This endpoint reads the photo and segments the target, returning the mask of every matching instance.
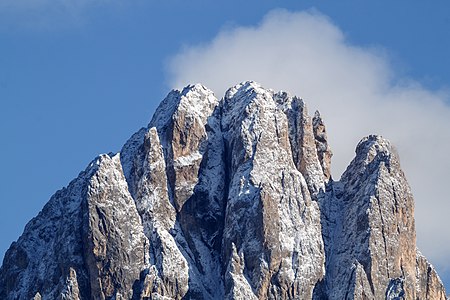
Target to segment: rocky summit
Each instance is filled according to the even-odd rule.
[[[220,101],[208,88],[198,84],[170,92],[157,109],[149,125],[135,133],[125,144],[119,153],[99,156],[65,188],[55,193],[39,214],[27,224],[23,234],[6,252],[0,272],[0,299],[330,299],[447,300],[444,287],[433,267],[417,249],[414,219],[414,200],[401,168],[397,152],[391,143],[382,137],[373,135],[363,138],[356,148],[356,156],[338,182],[333,179],[330,172],[332,152],[329,145],[324,121],[318,111],[311,117],[303,100],[284,92],[274,92],[251,81],[231,87]]]

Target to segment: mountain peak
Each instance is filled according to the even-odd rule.
[[[0,273],[0,299],[6,299],[248,299],[446,299],[444,287],[431,265],[416,249],[413,199],[394,147],[384,138],[374,135],[363,138],[356,148],[356,156],[339,181],[333,181],[330,172],[332,155],[323,118],[317,110],[312,118],[303,100],[286,92],[275,92],[252,81],[246,81],[229,89],[220,102],[211,90],[200,84],[190,85],[181,90],[172,90],[158,107],[149,125],[140,129],[125,144],[119,154],[101,154],[65,188],[55,194],[36,217],[30,221],[21,237],[7,251]]]
[[[157,108],[155,113],[148,127],[162,128],[168,125],[169,120],[176,118],[180,112],[191,118],[198,118],[203,119],[207,118],[218,104],[219,100],[215,97],[213,92],[200,84],[186,86],[182,91],[176,90],[172,90]]]
[[[382,153],[386,155],[389,155],[395,152],[394,148],[390,142],[390,141],[378,135],[370,135],[363,138],[358,144],[356,148],[356,154],[358,155],[369,154]]]
[[[263,86],[258,83],[254,81],[244,81],[228,89],[225,94],[225,98],[229,99],[239,97],[237,98],[242,98],[245,94],[249,95],[253,93],[258,94],[273,93],[273,91],[269,89],[265,89]],[[236,94],[239,94],[243,96],[239,96]]]

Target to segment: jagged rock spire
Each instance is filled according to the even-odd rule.
[[[325,179],[328,182],[331,178],[331,164],[332,152],[330,147],[328,141],[325,125],[323,119],[322,119],[319,111],[317,110],[314,115],[312,122],[315,141],[318,156],[322,169]]]
[[[337,195],[329,194],[327,205],[336,207],[325,218],[324,227],[332,227],[334,234],[330,236],[326,251],[328,257],[325,284],[326,293],[329,299],[406,299],[446,299],[443,287],[434,270],[428,262],[418,263],[422,257],[416,250],[416,239],[414,219],[414,203],[411,191],[401,168],[397,152],[388,140],[376,135],[372,135],[362,139],[356,149],[356,155],[343,175],[338,185],[340,191]],[[431,277],[427,280],[423,280],[423,272]]]

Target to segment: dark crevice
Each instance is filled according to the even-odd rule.
[[[171,142],[173,139],[173,122],[171,122],[169,126],[166,130],[162,130],[162,132],[158,132],[159,137],[163,150],[163,154],[165,162],[166,167],[166,171],[167,187],[169,200],[175,208],[177,212],[182,208],[179,208],[175,198],[175,185],[176,177],[175,170],[173,162],[173,150]],[[164,132],[167,136],[162,136]]]
[[[338,246],[336,236],[338,230],[337,225],[339,223],[338,219],[341,219],[345,209],[337,210],[335,209],[337,204],[336,201],[339,201],[335,194],[333,186],[336,183],[331,180],[325,185],[325,191],[321,190],[318,195],[318,201],[320,212],[321,232],[324,245],[325,263],[325,271],[324,278],[315,285],[313,292],[313,299],[317,300],[324,299],[328,299],[328,286],[335,278],[330,278],[328,274],[331,260],[336,253],[336,249]]]
[[[224,190],[211,190],[211,186],[205,186],[207,178],[205,172],[208,172],[208,163],[214,150],[221,149],[222,154],[224,152],[222,134],[219,127],[216,132],[210,124],[210,122],[220,122],[219,116],[220,108],[216,107],[205,127],[207,131],[207,138],[201,142],[199,146],[202,156],[197,176],[198,180],[193,190],[193,194],[177,209],[177,221],[181,230],[181,234],[187,245],[181,245],[177,244],[181,252],[186,258],[189,265],[189,288],[187,294],[183,297],[186,299],[199,299],[203,297],[203,291],[212,297],[216,291],[210,289],[213,287],[203,286],[204,276],[211,276],[204,268],[194,240],[203,241],[204,246],[208,248],[211,254],[213,260],[220,256],[220,252],[222,248],[222,241],[225,213],[224,209],[226,201],[224,195],[227,194],[228,184],[217,187]],[[221,206],[221,210],[216,211],[211,208],[215,205]],[[225,166],[223,156],[218,159],[222,159],[219,168]],[[194,275],[194,269],[198,270],[200,277]],[[217,199],[215,193],[217,193],[223,197],[222,199]],[[172,189],[175,190],[175,181],[174,179]],[[172,167],[174,174],[173,161],[173,153],[172,156]],[[197,281],[190,281],[195,278],[200,279]],[[175,199],[176,202],[182,199]],[[225,174],[227,170],[222,170]]]
[[[275,125],[275,130],[278,144],[280,144],[280,134],[278,126],[278,122],[276,114],[274,115]]]
[[[294,165],[299,171],[299,161],[300,157],[299,153],[300,149],[299,150],[298,127],[298,120],[297,116],[299,112],[298,102],[295,97],[292,101],[291,108],[285,112],[287,118],[288,132],[288,138],[291,150],[292,160]]]
[[[429,299],[430,288],[431,274],[432,270],[431,266],[428,266],[427,270],[427,274],[426,289],[426,299]]]

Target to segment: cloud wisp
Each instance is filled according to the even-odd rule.
[[[5,29],[9,30],[13,29],[54,30],[82,25],[86,20],[86,15],[89,9],[100,6],[118,4],[123,0],[2,0],[0,3],[0,29]]]
[[[222,31],[211,41],[203,45],[187,46],[170,60],[168,71],[171,86],[177,89],[190,83],[201,82],[216,92],[219,97],[223,95],[226,88],[246,80],[254,80],[269,88],[276,90],[282,89],[304,98],[310,110],[319,109],[326,123],[331,146],[333,150],[333,176],[338,179],[354,155],[354,149],[361,138],[369,134],[380,134],[391,140],[398,149],[404,170],[414,193],[416,204],[416,224],[419,248],[441,270],[445,269],[449,259],[450,247],[450,236],[445,225],[447,213],[450,209],[450,201],[446,186],[450,164],[448,156],[450,152],[450,96],[444,91],[435,91],[424,88],[419,82],[397,75],[383,49],[359,46],[349,43],[342,31],[327,17],[315,11],[293,12],[278,10],[269,13],[256,27],[236,27]]]

